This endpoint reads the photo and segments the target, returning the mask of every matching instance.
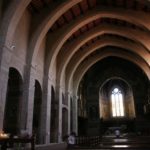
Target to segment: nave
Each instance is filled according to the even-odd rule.
[[[120,131],[121,135],[126,133],[146,137],[150,136],[150,18],[150,0],[0,0],[0,141],[13,141],[21,144],[26,141],[25,147],[32,147],[33,136],[36,139],[34,144],[36,150],[54,149],[59,150],[66,149],[66,138],[73,132],[79,137],[95,137],[112,136],[116,129]]]

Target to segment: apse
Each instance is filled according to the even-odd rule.
[[[109,56],[99,61],[89,68],[87,72],[84,75],[80,83],[78,90],[79,101],[78,102],[78,119],[81,121],[78,125],[79,134],[93,135],[97,135],[104,134],[108,127],[115,127],[126,126],[129,132],[134,132],[135,129],[141,129],[142,126],[135,125],[136,121],[140,121],[140,118],[145,118],[144,107],[148,100],[148,78],[141,68],[132,62],[128,60],[113,56]]]

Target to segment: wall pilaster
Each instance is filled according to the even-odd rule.
[[[71,110],[71,106],[70,108],[71,104],[71,101],[70,103],[71,97],[69,93],[69,92],[66,93],[66,98],[68,102],[68,134],[70,134],[71,128],[71,111],[70,113]]]
[[[59,85],[57,85],[56,90],[56,101],[58,101],[58,110],[59,108],[58,115],[58,119],[59,117],[58,122],[58,141],[59,143],[62,142],[62,93],[61,95],[62,91],[62,90]]]
[[[26,119],[26,129],[30,135],[31,133],[32,135],[32,129],[33,117],[34,101],[35,84],[35,72],[34,68],[31,67],[30,77],[29,82],[29,86],[26,87],[24,91],[26,93],[23,93],[28,95],[24,95],[24,99],[25,98],[27,99],[23,101],[25,102],[24,109],[26,110],[24,110],[27,114],[26,113],[26,117],[25,116],[21,118],[26,118],[25,121]]]
[[[43,92],[42,105],[42,109],[41,124],[41,131],[42,139],[40,140],[44,141],[42,143],[46,144],[50,143],[50,126],[51,110],[51,82],[49,78],[45,76],[44,78],[43,87]]]
[[[1,82],[0,87],[0,130],[4,129],[3,128],[3,124],[4,114],[6,101],[7,87],[8,80],[9,68],[10,63],[12,54],[13,51],[7,47],[2,45],[0,45],[0,51],[3,51],[3,53],[1,53],[2,58],[0,64],[1,64],[0,69],[0,84]]]
[[[77,135],[78,133],[78,96],[73,96],[73,130]]]

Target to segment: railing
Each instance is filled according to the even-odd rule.
[[[101,138],[100,136],[90,136],[92,137],[88,136],[90,137],[80,136],[78,137],[76,137],[76,148],[77,146],[84,147],[88,147],[86,146],[91,147],[96,146],[100,144]]]
[[[118,146],[118,148],[129,149],[143,149],[141,150],[147,149],[145,150],[150,149],[150,136],[143,136],[127,137],[122,137],[118,138],[114,137],[103,137],[99,136],[87,137],[79,136],[81,137],[76,137],[76,143],[73,149],[104,149],[113,149]]]

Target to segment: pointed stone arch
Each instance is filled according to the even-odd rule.
[[[57,41],[54,37],[53,40],[54,42],[50,41],[53,43],[54,43],[50,49],[51,49],[50,53],[48,55],[46,62],[46,67],[51,69],[55,61],[57,55],[60,50],[69,37],[75,32],[82,27],[88,23],[99,18],[107,17],[112,18],[116,18],[122,20],[126,20],[127,22],[131,22],[131,20],[137,25],[138,25],[144,28],[146,27],[148,29],[150,28],[149,26],[143,19],[149,16],[146,16],[140,15],[144,17],[139,18],[137,12],[130,11],[126,12],[125,9],[122,13],[120,9],[119,11],[117,9],[113,10],[114,9],[107,9],[99,11],[101,10],[96,10],[90,13],[90,12],[84,16],[80,18],[72,25],[65,26],[65,27],[60,30],[62,31],[58,31],[55,36],[58,37],[57,35],[61,35],[61,37],[57,38]],[[118,13],[116,12],[118,11]],[[133,15],[130,15],[131,14]]]
[[[4,132],[9,133],[15,135],[20,133],[20,116],[22,104],[22,95],[23,91],[22,87],[23,85],[23,81],[21,76],[19,72],[14,68],[10,68],[9,71],[9,76],[7,88],[6,102],[5,107],[4,123],[3,128]]]
[[[134,43],[128,41],[128,42],[121,40],[117,39],[113,39],[107,38],[106,39],[100,40],[93,44],[87,48],[83,49],[82,51],[78,51],[74,57],[72,58],[71,63],[67,66],[66,75],[67,75],[66,78],[66,87],[70,81],[71,80],[74,73],[77,68],[82,61],[90,54],[91,54],[98,49],[102,49],[101,48],[109,45],[119,47],[124,49],[124,47],[127,51],[136,52],[137,49],[138,55],[143,55],[143,60],[144,60],[144,56],[148,57],[145,60],[147,60],[146,62],[148,66],[149,64],[149,53],[144,50],[142,46],[138,45],[137,45]],[[67,89],[68,91],[68,87],[67,86]],[[139,54],[140,53],[142,54]]]
[[[68,136],[68,109],[64,107],[62,109],[62,138],[64,141],[64,138],[67,134]]]
[[[41,139],[41,133],[40,135],[41,127],[41,121],[42,105],[42,89],[40,84],[37,79],[36,81],[35,79],[35,84],[34,99],[34,103],[33,108],[34,106],[33,111],[33,123],[32,125],[33,133],[35,133],[36,137],[36,144],[40,144],[42,142]]]
[[[117,52],[112,50],[108,50],[107,48],[107,52],[105,51],[102,52],[96,55],[92,55],[94,56],[92,57],[86,61],[83,62],[82,65],[79,66],[76,71],[73,78],[73,88],[75,93],[73,94],[77,94],[77,91],[79,83],[84,74],[88,69],[91,66],[98,61],[106,57],[111,56],[115,56],[123,58],[128,60],[138,65],[145,73],[150,80],[150,72],[149,67],[145,62],[143,59],[139,59],[138,57],[134,57],[130,54],[126,52],[122,51],[121,54],[118,50]],[[69,83],[69,88],[71,85],[71,83]]]
[[[51,86],[51,112],[50,119],[51,117],[50,122],[50,143],[54,143],[58,140],[56,140],[57,134],[57,116],[55,115],[59,114],[56,112],[58,111],[57,104],[55,98],[55,91],[53,86]]]

